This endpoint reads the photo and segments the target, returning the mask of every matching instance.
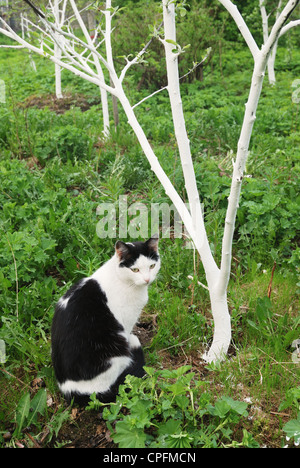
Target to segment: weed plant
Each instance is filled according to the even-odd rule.
[[[243,430],[242,442],[238,442],[234,440],[232,428],[236,427],[241,419],[248,415],[246,402],[239,402],[224,396],[215,402],[213,396],[208,390],[209,382],[195,380],[195,373],[189,372],[192,366],[182,366],[175,370],[169,370],[157,371],[152,368],[146,367],[147,378],[142,380],[131,376],[126,377],[126,382],[120,389],[118,398],[116,402],[103,410],[103,418],[107,421],[114,441],[121,448],[199,448],[240,447],[256,448],[259,446],[245,428]],[[103,404],[97,401],[94,393],[87,409],[103,408]]]

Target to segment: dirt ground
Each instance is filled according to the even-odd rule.
[[[112,448],[117,446],[112,441],[104,420],[102,419],[100,411],[87,411],[84,409],[73,407],[71,415],[71,423],[65,424],[60,431],[57,438],[52,443],[57,445],[60,444],[67,448]],[[153,324],[148,322],[144,322],[134,327],[134,332],[138,337],[143,347],[144,346],[150,343],[154,333]]]
[[[58,114],[62,114],[73,107],[79,107],[83,112],[87,110],[92,106],[100,103],[100,97],[88,97],[79,93],[74,94],[66,92],[63,97],[64,98],[58,99],[55,94],[39,95],[33,95],[28,97],[20,106],[26,109],[27,108],[33,107],[44,108],[46,107]]]

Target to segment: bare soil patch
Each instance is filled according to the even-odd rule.
[[[62,114],[74,107],[79,107],[83,113],[91,107],[100,103],[100,97],[90,96],[86,96],[82,94],[78,93],[74,94],[70,93],[65,93],[62,99],[58,99],[55,94],[35,95],[30,96],[20,105],[24,108],[34,107],[43,108],[48,108],[58,114]]]

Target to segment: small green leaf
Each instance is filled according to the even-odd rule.
[[[243,429],[243,434],[242,445],[249,448],[260,448],[260,445],[246,429]]]
[[[211,408],[211,414],[212,414],[221,418],[224,419],[230,410],[230,407],[228,403],[226,401],[222,400],[218,400],[213,408]]]
[[[230,408],[239,414],[243,416],[247,416],[248,414],[246,410],[248,405],[246,402],[245,402],[234,400],[230,397],[224,397],[222,398],[230,407]]]
[[[169,387],[170,391],[175,395],[178,395],[186,393],[187,390],[186,385],[184,385],[181,381],[177,381],[177,382]]]
[[[144,369],[147,374],[151,377],[153,377],[155,375],[156,371],[154,368],[150,367],[144,366]]]
[[[180,377],[181,376],[188,372],[191,368],[191,366],[189,365],[184,365],[180,367],[175,370],[176,376]]]
[[[166,39],[166,42],[174,45],[177,46],[177,44],[174,40],[168,39]]]
[[[245,402],[236,401],[229,397],[222,397],[221,399],[217,400],[214,407],[208,404],[208,408],[211,415],[217,416],[221,418],[225,418],[228,413],[232,410],[239,414],[243,416],[247,416],[247,414],[248,414],[246,410],[247,406],[247,403]]]
[[[170,435],[167,440],[168,446],[170,448],[189,448],[191,447],[191,443],[194,439],[188,435],[190,434],[184,432],[180,432],[182,433]]]
[[[188,406],[189,406],[190,402],[189,398],[187,396],[183,395],[178,395],[175,397],[175,401],[176,403],[183,412]]]
[[[160,425],[158,429],[158,434],[161,435],[172,435],[177,433],[181,431],[181,422],[178,420],[173,419],[169,419],[166,423]]]
[[[283,430],[286,434],[286,437],[290,439],[293,438],[294,440],[295,445],[299,445],[300,443],[300,411],[297,419],[292,420],[288,422],[284,425]]]
[[[144,432],[137,428],[133,428],[125,420],[119,421],[116,425],[116,431],[113,437],[114,442],[118,444],[119,448],[144,448],[147,436]]]
[[[44,414],[46,408],[47,402],[47,396],[46,389],[40,389],[36,395],[34,397],[31,402],[30,407],[31,412],[30,413],[30,417],[28,420],[27,425],[30,426],[30,425],[35,423],[37,419],[38,414]]]
[[[16,409],[16,426],[17,424],[16,435],[18,436],[25,425],[26,422],[29,414],[30,408],[30,393],[25,393],[20,400]]]

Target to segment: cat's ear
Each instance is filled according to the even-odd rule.
[[[146,242],[148,244],[149,248],[156,252],[157,252],[158,248],[158,245],[159,237],[157,233],[153,235],[152,235],[150,239]]]
[[[127,243],[121,242],[123,241],[118,240],[115,245],[115,250],[119,259],[121,259],[125,257],[129,252],[129,247],[125,244]]]

